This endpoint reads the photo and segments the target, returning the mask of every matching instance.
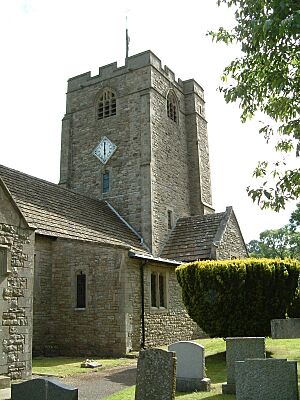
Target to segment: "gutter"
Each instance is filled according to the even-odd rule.
[[[139,238],[140,242],[141,246],[142,244],[150,253],[150,250],[144,242],[144,240],[142,236],[125,220],[111,204],[107,201],[105,201],[106,204],[123,223]]]
[[[151,255],[137,253],[131,250],[129,250],[128,255],[131,258],[141,259],[149,261],[158,262],[172,265],[177,266],[181,265],[184,263],[179,261],[166,259],[158,257],[154,257]]]

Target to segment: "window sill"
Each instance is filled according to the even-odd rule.
[[[76,308],[75,306],[74,310],[77,311],[84,311],[87,309],[85,308]]]
[[[168,312],[168,308],[162,307],[156,308],[158,307],[151,307],[150,310],[151,313],[166,313]]]

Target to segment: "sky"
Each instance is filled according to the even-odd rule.
[[[213,203],[217,212],[224,211],[227,205],[233,207],[246,243],[259,237],[259,233],[267,229],[276,229],[287,223],[291,212],[295,207],[295,203],[288,204],[285,210],[279,213],[259,209],[246,194],[246,187],[253,183],[252,173],[258,161],[272,156],[272,150],[258,134],[259,124],[257,119],[243,125],[240,121],[240,110],[236,104],[227,105],[217,89],[221,83],[220,78],[223,68],[240,53],[238,48],[213,43],[206,34],[208,30],[215,30],[220,26],[229,27],[233,25],[233,12],[225,7],[217,7],[215,0],[150,0],[116,0],[112,1],[94,0],[0,0],[1,76],[0,107],[1,111],[0,164],[55,183],[59,180],[61,121],[65,112],[65,96],[68,78],[90,71],[97,76],[99,67],[117,61],[119,66],[124,65],[126,50],[125,43],[126,15],[130,39],[129,56],[145,51],[150,50],[182,80],[193,78],[204,88],[208,126]]]

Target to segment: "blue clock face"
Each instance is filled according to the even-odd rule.
[[[106,137],[104,136],[94,150],[93,153],[103,164],[106,164],[115,151],[117,147],[117,146]]]

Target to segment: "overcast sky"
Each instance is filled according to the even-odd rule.
[[[130,39],[129,56],[150,49],[182,80],[193,78],[205,89],[206,113],[208,125],[212,182],[213,203],[217,212],[222,211],[229,205],[233,206],[246,242],[257,237],[264,229],[277,228],[287,223],[294,204],[289,205],[285,211],[278,214],[270,211],[262,211],[247,197],[246,188],[251,182],[252,172],[257,162],[269,155],[271,149],[258,134],[258,122],[242,124],[239,118],[240,111],[237,105],[227,105],[218,90],[222,70],[238,52],[238,48],[229,48],[224,45],[213,44],[206,34],[208,30],[231,25],[233,16],[225,7],[218,8],[213,0],[187,0],[183,1],[155,0],[117,0],[111,1],[92,0],[0,0],[1,70],[1,90],[0,94],[1,120],[0,163],[7,166],[55,183],[59,182],[60,143],[61,123],[65,110],[65,95],[68,78],[89,71],[96,76],[99,67],[117,61],[119,67],[125,63],[125,17],[127,13]]]

